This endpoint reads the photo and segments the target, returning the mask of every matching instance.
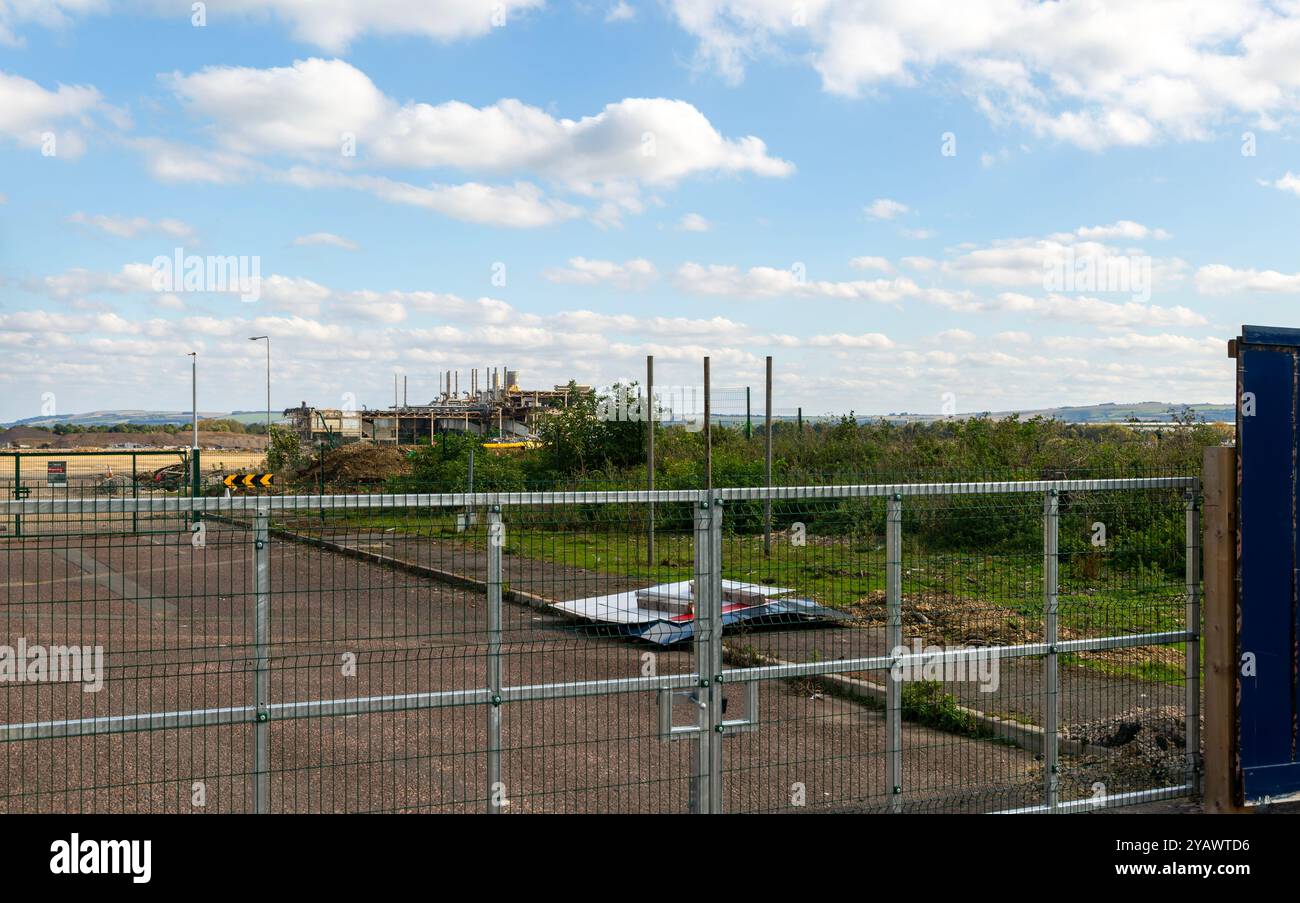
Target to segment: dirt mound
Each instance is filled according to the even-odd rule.
[[[1120,786],[1141,787],[1175,785],[1185,780],[1184,757],[1186,745],[1186,727],[1181,707],[1165,706],[1148,709],[1137,709],[1117,715],[1079,724],[1062,726],[1062,736],[1068,739],[1083,741],[1091,747],[1105,749],[1110,755],[1081,757],[1063,769],[1063,784],[1079,783],[1081,792],[1098,780],[1106,784],[1108,779]]]
[[[410,465],[405,450],[398,447],[366,445],[357,443],[326,451],[323,463],[318,456],[313,456],[307,466],[294,475],[297,480],[314,484],[319,483],[323,471],[326,485],[372,485],[381,483],[392,477],[410,474]]]
[[[57,438],[53,433],[22,426],[16,426],[6,430],[0,430],[0,446],[11,443],[34,446],[50,443]]]

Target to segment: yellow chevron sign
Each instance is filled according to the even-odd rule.
[[[273,481],[273,473],[236,473],[224,475],[223,484],[229,489],[242,488],[252,489],[257,488],[267,488],[271,486]]]

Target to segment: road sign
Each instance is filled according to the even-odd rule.
[[[269,488],[273,482],[273,473],[233,473],[224,476],[223,482],[226,487],[231,489],[240,488],[248,489],[263,488]]]
[[[66,488],[68,484],[67,475],[67,461],[47,461],[47,486],[51,488]]]

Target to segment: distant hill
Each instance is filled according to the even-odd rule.
[[[1235,418],[1235,408],[1232,404],[1218,405],[1205,403],[1186,405],[1162,402],[1142,402],[1138,403],[1112,403],[1084,406],[1069,406],[1021,412],[1022,416],[1032,416],[1039,415],[1067,422],[1090,423],[1123,423],[1135,420],[1146,422],[1169,422],[1176,416],[1185,416],[1184,412],[1191,411],[1199,419],[1211,422],[1233,422]]]
[[[1139,402],[1135,403],[1115,403],[995,412],[988,412],[989,417],[1004,418],[1018,414],[1023,418],[1042,416],[1072,423],[1125,423],[1135,420],[1152,423],[1172,421],[1175,415],[1190,410],[1200,419],[1212,422],[1234,422],[1235,406],[1203,403],[1187,405],[1165,402]],[[110,426],[128,423],[154,425],[185,425],[191,423],[191,413],[182,412],[115,409],[68,415],[29,417],[6,424],[0,423],[0,427],[51,427],[61,423],[77,426]],[[927,422],[944,418],[940,414],[901,412],[882,415],[858,415],[858,421]],[[265,411],[243,411],[229,412],[199,412],[200,419],[232,419],[246,425],[265,422]],[[718,415],[717,421],[744,425],[744,414]],[[755,426],[763,420],[761,404],[752,412],[751,421]],[[825,416],[806,415],[807,421],[838,419]],[[773,418],[779,421],[793,421],[795,417],[783,413]],[[286,420],[278,411],[274,416],[274,422],[283,424]],[[961,418],[980,416],[975,411],[956,415]]]

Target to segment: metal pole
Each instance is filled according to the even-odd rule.
[[[270,580],[269,509],[260,508],[254,518],[254,552],[256,589],[254,613],[254,666],[253,699],[256,720],[253,727],[252,774],[253,812],[260,814],[269,812],[270,771],[269,736],[269,660]]]
[[[712,811],[712,746],[714,742],[711,691],[713,672],[711,642],[711,605],[713,561],[712,524],[714,513],[710,492],[701,492],[695,515],[694,531],[695,573],[692,602],[694,611],[694,650],[695,666],[698,673],[697,689],[692,696],[697,705],[698,731],[695,736],[696,759],[691,780],[690,800],[692,814],[704,814]]]
[[[138,499],[138,481],[137,477],[138,461],[138,456],[133,452],[131,456],[132,494],[133,501]],[[138,533],[138,507],[133,506],[132,515],[133,529],[133,533]]]
[[[772,420],[773,408],[772,355],[766,356],[766,395],[765,418],[765,487],[770,491],[772,484],[772,467],[773,425]],[[770,556],[771,550],[772,503],[770,492],[764,502],[764,556]]]
[[[705,477],[706,489],[712,490],[712,465],[710,388],[710,359],[707,355],[703,360],[704,424],[705,466],[706,472]]]
[[[711,550],[708,577],[708,639],[710,684],[709,689],[709,733],[712,739],[709,745],[709,780],[708,811],[713,814],[722,814],[724,808],[722,775],[723,765],[723,704],[724,698],[722,648],[722,546],[723,500],[715,497],[712,501],[712,511],[709,525]]]
[[[272,413],[271,402],[271,340],[268,334],[266,337],[266,371],[267,393],[267,432],[268,450],[270,444]]]
[[[500,813],[502,802],[506,799],[504,787],[501,781],[501,659],[502,553],[504,542],[504,527],[499,506],[492,506],[488,513],[487,629],[487,687],[491,701],[487,711],[487,813]]]
[[[901,542],[902,508],[901,495],[895,494],[887,503],[886,534],[886,647],[891,657],[902,645],[901,582]],[[886,782],[890,812],[899,813],[902,809],[902,769],[903,763],[901,674],[891,667],[886,684]]]
[[[197,353],[190,353],[192,360],[192,414],[193,436],[193,447],[197,449],[199,445],[198,432],[197,407]]]
[[[1058,639],[1058,626],[1059,558],[1058,554],[1059,496],[1057,489],[1047,491],[1044,502],[1044,641],[1049,651],[1044,658],[1043,743],[1045,804],[1049,812],[1055,812],[1058,805],[1059,683],[1059,661],[1055,650]]]
[[[1201,628],[1201,581],[1200,514],[1198,494],[1195,490],[1187,490],[1185,497],[1186,525],[1186,605],[1187,631],[1191,636],[1185,644],[1185,688],[1186,692],[1185,713],[1186,720],[1185,741],[1187,780],[1194,795],[1200,791],[1200,654]]]
[[[746,385],[746,421],[745,429],[746,439],[752,439],[751,395],[751,388]]]
[[[657,413],[654,392],[654,355],[647,355],[646,361],[647,375],[646,404],[647,435],[646,439],[647,457],[647,491],[653,493],[655,485],[655,437]],[[647,554],[647,568],[653,568],[655,564],[655,505],[652,498],[648,503]]]

